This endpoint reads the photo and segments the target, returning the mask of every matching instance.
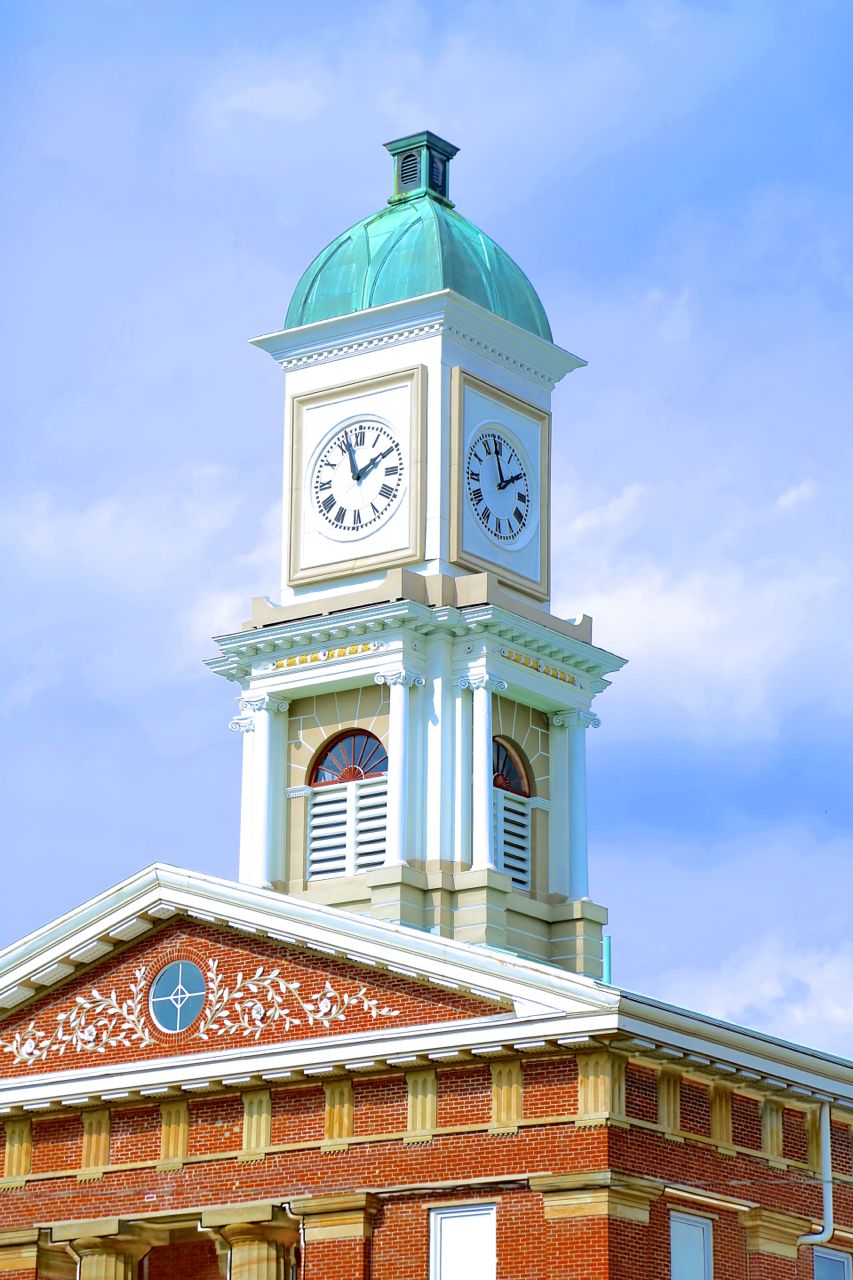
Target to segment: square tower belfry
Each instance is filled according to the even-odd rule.
[[[243,735],[240,880],[445,936],[517,952],[600,978],[605,910],[588,896],[585,737],[599,722],[591,703],[623,660],[591,644],[591,619],[564,621],[549,613],[551,395],[556,382],[585,363],[554,344],[543,306],[525,274],[497,244],[456,211],[449,197],[449,167],[457,149],[429,131],[387,143],[394,165],[393,193],[386,206],[336,237],[308,266],[297,286],[282,330],[254,340],[285,372],[283,575],[278,605],[259,597],[241,631],[217,638],[221,654],[208,665],[240,687],[233,727]]]

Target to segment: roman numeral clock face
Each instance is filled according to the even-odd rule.
[[[372,532],[384,525],[396,509],[404,487],[404,460],[400,441],[391,426],[378,419],[364,418],[351,420],[337,428],[325,444],[315,462],[310,481],[312,498],[324,534],[334,539],[350,540]]]
[[[481,527],[492,540],[503,546],[521,545],[529,531],[531,496],[527,470],[517,450],[505,434],[493,429],[479,431],[469,446],[465,466],[465,480],[468,499]]]

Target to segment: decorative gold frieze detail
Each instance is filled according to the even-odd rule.
[[[336,1145],[345,1143],[353,1134],[353,1094],[351,1081],[347,1079],[338,1079],[324,1082],[325,1107],[324,1112],[324,1143]]]
[[[435,1069],[430,1068],[406,1073],[408,1096],[408,1113],[406,1141],[426,1141],[431,1138],[437,1122],[437,1079]]]
[[[271,1095],[268,1089],[245,1091],[242,1096],[244,1111],[243,1117],[242,1156],[258,1159],[263,1156],[271,1141]]]
[[[6,1140],[3,1177],[9,1179],[24,1178],[31,1171],[32,1149],[32,1128],[30,1119],[9,1119],[4,1124]]]
[[[188,1152],[188,1131],[189,1127],[188,1104],[185,1100],[172,1100],[160,1105],[161,1121],[161,1149],[160,1158],[162,1162],[181,1163],[186,1159]]]
[[[110,1114],[107,1108],[82,1112],[83,1141],[81,1167],[83,1171],[103,1170],[109,1163],[110,1133]]]
[[[330,648],[297,655],[292,655],[285,658],[276,660],[272,665],[272,669],[281,670],[365,654],[378,648],[378,642],[354,644]]]
[[[492,1102],[491,1125],[492,1129],[515,1130],[523,1117],[523,1086],[521,1061],[517,1059],[492,1061],[491,1065],[492,1083]]]
[[[506,648],[500,648],[501,656],[512,662],[550,677],[561,682],[577,686],[578,682],[575,676],[536,657]]]

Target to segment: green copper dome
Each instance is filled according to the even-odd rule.
[[[298,283],[287,312],[285,328],[296,327],[435,292],[450,289],[524,329],[550,341],[552,337],[549,322],[535,289],[520,268],[490,237],[456,212],[447,196],[447,166],[457,149],[428,131],[386,144],[395,159],[395,192],[386,208],[361,220],[334,240],[312,261]]]

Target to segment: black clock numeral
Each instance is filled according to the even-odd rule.
[[[483,506],[482,517],[484,523],[488,524],[491,518],[491,512],[489,506]]]
[[[325,512],[330,513],[335,504],[335,499],[332,495],[328,495],[322,502],[322,506]]]
[[[319,491],[323,491],[331,489],[332,485],[332,480],[327,481],[319,482],[318,487]]]
[[[474,502],[477,506],[482,501],[483,497],[482,491],[479,487],[475,487],[472,491],[471,495]]]
[[[363,447],[365,443],[366,432],[364,427],[360,426],[355,430],[353,435],[354,445],[357,447]]]
[[[496,516],[495,519],[495,533],[500,536],[501,532],[501,525],[502,523],[501,518]]]
[[[507,518],[507,536],[511,538],[514,537],[516,531],[513,526],[511,518]]]
[[[523,491],[519,490],[516,494],[517,501],[524,503],[526,505],[528,501],[528,495]]]
[[[390,476],[397,475],[399,471],[399,466],[386,466],[384,473],[386,476]]]
[[[376,507],[375,503],[371,502],[371,509],[374,515],[374,516],[378,517],[380,513],[378,508]]]
[[[513,512],[512,518],[516,520],[520,525],[523,521],[523,514],[520,508],[516,507]]]
[[[387,500],[394,496],[394,488],[387,484],[383,484],[379,490],[379,495]]]
[[[477,461],[480,466],[482,466],[483,459],[479,455],[474,448],[472,451],[474,457]]]
[[[345,522],[346,516],[346,508],[342,506],[339,506],[334,518],[334,523],[342,526]]]
[[[491,457],[492,449],[488,437],[484,437],[482,441],[482,446],[486,455]]]
[[[348,452],[346,438],[336,442],[339,449],[342,454],[346,456]]]
[[[355,509],[353,515],[352,525],[355,529],[361,526],[362,522],[361,514],[359,510]]]
[[[480,471],[475,472],[469,468],[468,476],[469,480],[477,484],[480,480]]]

